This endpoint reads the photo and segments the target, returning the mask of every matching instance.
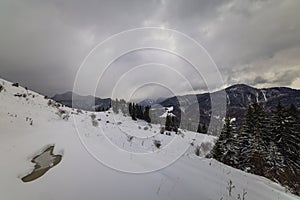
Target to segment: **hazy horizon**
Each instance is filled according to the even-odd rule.
[[[181,95],[195,92],[206,92],[213,91],[236,84],[246,84],[257,88],[280,87],[288,87],[300,90],[300,20],[300,2],[289,0],[285,1],[251,0],[241,2],[233,0],[219,1],[180,1],[156,0],[154,1],[135,1],[130,3],[123,1],[52,1],[44,2],[22,1],[0,1],[0,24],[1,28],[0,47],[0,77],[14,82],[18,82],[33,90],[49,96],[66,92],[72,90],[77,72],[83,61],[93,48],[113,35],[134,28],[158,27],[162,29],[172,29],[187,35],[203,46],[216,65],[221,77],[217,77],[213,74],[197,75],[193,70],[193,66],[186,62],[180,57],[166,52],[149,49],[133,51],[119,57],[111,64],[109,73],[104,77],[99,87],[96,91],[90,88],[91,73],[84,77],[87,81],[81,85],[80,91],[81,95],[95,94],[100,97],[110,97],[112,88],[105,86],[116,85],[120,80],[120,84],[116,90],[114,96],[122,98],[132,95],[128,90],[134,88],[139,91],[136,95],[142,99],[167,96],[171,93]],[[173,35],[168,35],[161,33],[145,35],[137,34],[128,39],[113,43],[106,50],[117,53],[119,48],[129,48],[133,42],[141,43],[149,39],[160,39],[162,43],[167,41],[170,48],[176,51],[181,48],[186,55],[194,58],[201,57],[201,52],[191,50],[188,42]],[[140,88],[143,83],[153,79],[154,87]],[[132,68],[145,63],[150,64],[142,70]],[[205,73],[208,68],[207,63],[203,62],[201,70]],[[178,74],[188,80],[188,84],[179,81]],[[170,67],[167,68],[153,64],[154,61]],[[163,85],[155,85],[165,77]],[[105,68],[99,62],[97,68]],[[130,75],[122,76],[129,71]],[[210,80],[209,87],[206,80]],[[217,83],[219,79],[223,84]]]

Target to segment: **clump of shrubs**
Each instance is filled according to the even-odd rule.
[[[93,121],[92,119],[92,125],[96,127],[99,125],[98,121],[94,119]]]
[[[205,153],[207,153],[211,151],[213,147],[212,143],[208,142],[203,142],[205,143],[201,143],[201,150]]]
[[[4,86],[0,84],[0,92],[4,90]]]
[[[201,143],[201,145],[197,145],[195,148],[195,154],[198,156],[204,155],[211,151],[211,150],[213,147],[212,143],[208,142],[203,142],[205,143]]]
[[[67,111],[62,109],[57,109],[59,110],[55,113],[61,118],[62,118],[62,119],[67,121],[68,120],[70,116],[68,112]]]
[[[99,125],[98,121],[96,120],[96,116],[93,112],[90,116],[91,117],[92,125],[96,127]]]
[[[162,126],[160,129],[160,134],[164,134],[165,130],[165,127]]]
[[[18,93],[13,95],[16,97],[23,97],[23,94]]]
[[[58,103],[57,103],[54,101],[50,99],[49,99],[47,103],[48,106],[50,106],[58,108],[62,105]]]
[[[128,135],[127,138],[128,142],[131,142],[133,140],[133,136]]]
[[[161,142],[158,140],[154,140],[153,142],[155,146],[155,147],[159,149],[161,146]]]
[[[92,120],[95,120],[96,116],[93,112],[90,116]]]
[[[200,156],[201,152],[201,148],[198,144],[195,149],[195,154],[198,156]]]
[[[19,83],[13,83],[12,86],[17,87],[19,87]]]
[[[182,131],[178,130],[177,135],[180,135],[183,139],[185,136],[185,135]]]
[[[48,106],[52,106],[53,104],[52,100],[49,99],[47,103]]]

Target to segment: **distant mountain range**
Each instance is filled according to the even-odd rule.
[[[111,100],[112,99],[108,98],[103,99],[89,95],[90,96],[83,96],[76,94],[72,92],[68,92],[61,94],[57,94],[50,99],[52,99],[66,106],[89,111],[97,111],[108,108],[110,106]]]
[[[275,109],[276,105],[280,102],[285,106],[293,104],[300,110],[300,90],[293,89],[284,87],[279,87],[259,89],[243,84],[237,84],[239,85],[234,85],[225,89],[227,101],[227,115],[230,117],[235,118],[239,121],[243,118],[248,105],[254,102],[258,102],[263,105],[264,108],[269,111]],[[198,110],[196,106],[199,106],[200,114],[200,121],[203,123],[209,123],[210,117],[211,105],[211,101],[210,96],[213,95],[219,96],[218,95],[221,91],[216,92],[212,93],[197,94],[196,97],[192,95],[188,95],[176,97],[172,97],[160,103],[162,106],[166,107],[173,106],[174,108],[175,115],[178,116],[181,114],[185,115],[185,118],[190,118],[190,116],[194,116],[196,114],[194,112]]]
[[[168,98],[159,98],[157,99],[146,99],[142,101],[141,101],[137,104],[144,106],[149,106],[149,105],[151,106],[157,104],[159,104],[167,99]]]
[[[239,85],[234,85],[225,89],[227,101],[227,115],[233,118],[242,119],[246,110],[248,105],[254,102],[258,102],[262,104],[266,110],[271,110],[275,108],[278,102],[280,102],[284,105],[294,104],[300,111],[300,90],[283,87],[278,87],[258,89],[244,84],[237,84]],[[211,93],[196,94],[196,98],[192,95],[176,96],[165,99],[161,98],[153,100],[154,99],[147,99],[140,102],[139,104],[144,106],[149,105],[156,107],[155,105],[159,105],[165,107],[173,106],[173,114],[179,117],[183,114],[185,119],[193,118],[191,117],[197,115],[198,107],[199,105],[200,117],[200,122],[208,124],[210,120],[211,104],[211,100],[210,96],[214,95],[218,96],[222,91],[218,91]],[[69,107],[78,108],[91,111],[100,110],[103,108],[107,108],[110,104],[111,100],[110,98],[103,99],[91,96],[82,96],[75,94],[72,102],[72,92],[67,92],[67,93],[55,95],[52,99]],[[197,122],[192,122],[196,127]]]

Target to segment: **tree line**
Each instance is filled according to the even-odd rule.
[[[128,107],[129,113],[129,115],[133,118],[131,119],[135,120],[139,119],[144,120],[149,123],[151,123],[150,112],[151,106],[142,106],[138,104],[133,103],[129,103]]]
[[[220,135],[210,155],[217,160],[233,167],[274,180],[289,188],[293,192],[299,195],[300,191],[300,156],[299,152],[300,146],[300,127],[299,114],[296,107],[292,105],[284,107],[279,102],[274,111],[266,112],[262,106],[257,103],[254,103],[248,106],[244,119],[243,125],[238,128],[234,120],[227,117]]]

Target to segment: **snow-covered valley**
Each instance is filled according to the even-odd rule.
[[[111,111],[94,113],[74,110],[49,104],[49,100],[38,94],[21,87],[15,87],[9,82],[0,79],[0,83],[4,88],[0,93],[0,154],[2,159],[0,163],[0,199],[13,200],[23,199],[38,200],[61,200],[69,200],[82,199],[97,200],[101,199],[108,200],[151,200],[155,199],[172,200],[178,199],[199,200],[235,199],[256,200],[281,200],[298,199],[300,198],[287,192],[284,188],[268,179],[237,170],[211,159],[203,158],[208,153],[206,146],[213,143],[215,138],[211,136],[185,131],[180,135],[173,133],[169,136],[164,134],[160,134],[160,126],[140,121],[132,121],[130,117],[119,114],[115,114]],[[62,161],[41,177],[31,182],[25,183],[20,180],[34,169],[34,164],[29,161],[50,145],[55,145],[54,154],[62,155]],[[170,148],[170,151],[160,152],[160,149],[168,148],[170,141],[176,148]],[[151,153],[155,155],[145,162],[143,154]],[[114,148],[107,150],[107,140],[112,141]],[[195,155],[195,149],[198,145],[201,149],[200,157]],[[161,141],[161,148],[157,147],[153,141]],[[184,154],[177,159],[182,150],[186,150]]]

